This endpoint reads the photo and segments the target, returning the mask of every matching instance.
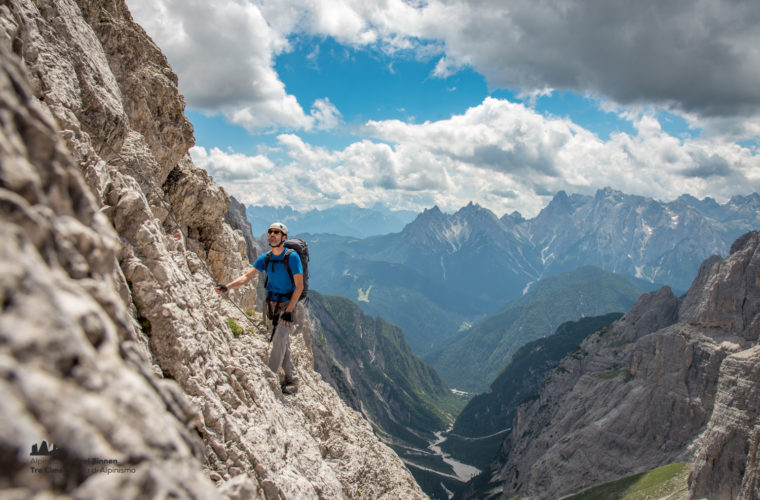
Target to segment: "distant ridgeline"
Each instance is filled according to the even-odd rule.
[[[289,228],[291,234],[310,233],[323,233],[363,238],[371,236],[398,232],[402,230],[405,225],[412,221],[417,214],[411,211],[393,210],[382,208],[362,208],[355,205],[339,205],[323,210],[296,211],[289,207],[253,206],[248,206],[246,210],[247,217],[253,226],[253,235],[261,235],[272,221],[283,221]]]

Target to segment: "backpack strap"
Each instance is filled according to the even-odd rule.
[[[294,276],[290,268],[289,259],[290,255],[295,251],[292,249],[288,249],[284,252],[282,260],[273,261],[271,260],[272,254],[271,250],[267,252],[264,267],[266,272],[265,285],[264,283],[265,290],[268,285],[269,279],[269,266],[270,262],[276,263],[281,262],[283,263],[293,285],[295,286]],[[288,299],[292,296],[292,292],[288,294],[277,294],[267,291],[267,301],[272,297],[276,297],[278,304],[282,299],[283,297],[287,297]]]
[[[286,270],[290,278],[292,284],[295,286],[294,277],[292,272],[290,268],[289,259],[290,255],[295,251],[292,249],[287,249],[284,253],[283,260]]]
[[[267,252],[264,264],[264,270],[266,274],[264,286],[266,290],[266,288],[268,285],[269,280],[268,271],[269,265],[271,258],[271,251]]]

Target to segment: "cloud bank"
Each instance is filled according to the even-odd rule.
[[[446,210],[455,210],[472,200],[502,215],[517,209],[529,217],[535,215],[558,190],[589,194],[604,186],[668,201],[683,193],[725,201],[732,195],[760,191],[760,158],[749,149],[730,143],[701,138],[681,140],[663,132],[655,117],[643,114],[635,120],[636,134],[613,134],[607,142],[566,119],[547,118],[522,104],[491,98],[463,113],[446,120],[416,124],[394,121],[368,122],[362,131],[370,138],[336,151],[313,147],[294,134],[278,135],[279,149],[289,160],[275,167],[264,157],[253,158],[197,147],[191,151],[195,164],[204,168],[234,196],[247,204],[287,204],[300,209],[327,207],[339,201],[367,207],[377,202],[412,210],[437,205]]]
[[[273,65],[275,56],[291,49],[289,38],[299,34],[332,38],[352,47],[369,47],[391,53],[400,51],[439,52],[434,76],[445,77],[468,65],[486,77],[490,85],[533,93],[553,89],[567,89],[582,93],[591,93],[623,105],[656,104],[700,117],[759,116],[760,100],[760,3],[752,1],[718,0],[629,1],[527,0],[448,0],[368,2],[364,0],[273,0],[261,3],[251,0],[128,0],[129,7],[166,54],[180,78],[180,87],[192,108],[227,112],[234,122],[255,130],[277,125],[308,130],[318,125],[320,113],[305,112],[280,82]]]

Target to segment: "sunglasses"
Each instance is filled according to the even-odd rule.
[[[270,229],[269,231],[268,229],[268,234],[281,234],[281,231],[276,229]]]

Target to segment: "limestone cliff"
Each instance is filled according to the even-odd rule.
[[[613,480],[677,461],[694,462],[694,468],[689,480],[689,497],[717,499],[760,498],[760,486],[757,467],[760,365],[760,352],[757,343],[760,332],[760,232],[751,232],[736,241],[728,258],[712,257],[704,262],[688,293],[680,300],[667,288],[642,296],[638,303],[610,328],[591,335],[548,376],[537,399],[520,405],[509,435],[503,443],[500,456],[463,496],[491,497],[553,498],[602,482]]]
[[[230,207],[223,218],[227,222],[233,230],[237,230],[241,232],[246,243],[246,247],[245,251],[248,261],[252,264],[263,251],[253,235],[251,224],[247,218],[245,205],[240,202],[232,196],[230,198]]]
[[[0,293],[3,308],[0,320],[0,410],[0,487],[12,498],[52,495],[82,498],[351,498],[419,498],[424,496],[397,456],[375,438],[369,425],[314,373],[312,357],[301,338],[294,341],[295,360],[302,385],[296,397],[282,398],[277,377],[265,367],[268,345],[260,320],[246,316],[212,290],[214,283],[231,279],[248,266],[244,237],[223,221],[231,200],[187,155],[193,139],[175,76],[158,48],[131,18],[123,0],[8,0],[0,3]],[[231,297],[243,310],[254,307],[256,287],[252,283]],[[29,455],[43,440],[55,445],[55,454],[39,457]],[[226,323],[232,317],[246,330],[236,337]]]

